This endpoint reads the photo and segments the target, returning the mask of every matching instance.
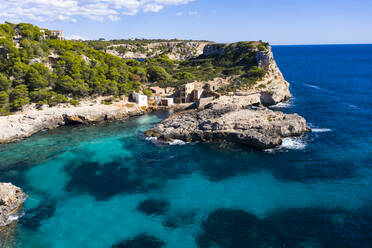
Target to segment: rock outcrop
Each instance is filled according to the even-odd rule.
[[[251,95],[256,93],[260,93],[260,101],[262,105],[268,106],[276,104],[285,101],[289,100],[292,96],[289,89],[289,84],[284,78],[276,63],[270,46],[269,45],[266,47],[266,51],[256,51],[256,55],[257,63],[258,67],[263,69],[267,72],[265,76],[252,87],[241,89],[235,93],[239,96]]]
[[[40,131],[53,129],[59,126],[79,124],[90,124],[98,122],[124,119],[124,118],[135,115],[143,114],[143,110],[140,109],[137,104],[133,103],[120,102],[109,105],[99,104],[91,102],[82,102],[80,106],[74,107],[72,106],[62,105],[50,108],[46,107],[42,110],[38,110],[33,106],[29,106],[29,109],[9,116],[4,116],[0,117],[0,143],[7,143],[26,138]]]
[[[153,42],[140,47],[135,45],[129,44],[122,44],[114,45],[110,46],[106,52],[119,57],[126,59],[139,59],[154,58],[164,53],[166,53],[170,59],[175,60],[184,60],[199,56],[199,55],[203,54],[204,47],[212,42],[188,41],[170,41],[168,42]],[[120,52],[115,48],[120,47],[126,51],[123,53]]]
[[[200,110],[193,110],[186,112],[177,113],[157,125],[152,129],[146,132],[146,135],[156,137],[162,141],[170,141],[174,139],[182,140],[187,142],[196,141],[227,141],[242,144],[259,149],[263,149],[272,148],[280,145],[283,138],[302,135],[310,130],[306,123],[305,119],[296,114],[285,114],[281,112],[276,112],[264,107],[255,107],[251,105],[259,101],[259,96],[245,96],[241,97],[233,96],[232,97],[226,96],[216,100],[206,105],[204,109]]]
[[[242,87],[232,95],[222,96],[216,99],[212,98],[200,99],[195,110],[175,114],[162,122],[150,130],[146,132],[146,136],[152,136],[156,137],[160,140],[167,141],[174,139],[179,139],[185,141],[220,141],[224,140],[250,146],[259,149],[263,149],[272,148],[280,145],[283,138],[294,136],[300,136],[311,130],[309,129],[304,118],[296,114],[285,114],[281,112],[276,112],[264,107],[276,104],[280,102],[288,100],[291,96],[289,89],[289,83],[285,80],[276,63],[270,46],[267,45],[258,49],[254,50],[258,67],[266,71],[265,76],[253,86]],[[216,45],[209,45],[204,48],[204,55],[222,55],[226,46]]]
[[[27,197],[27,195],[23,193],[22,189],[19,188],[15,186],[10,183],[0,183],[0,228],[1,228],[8,225],[16,219],[11,217],[12,215],[17,213],[20,209],[22,207],[23,203]]]

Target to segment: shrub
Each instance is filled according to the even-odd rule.
[[[246,74],[246,77],[252,77],[261,78],[265,76],[266,72],[266,71],[261,68],[260,68],[256,66],[252,66],[248,71]]]
[[[49,106],[54,106],[60,103],[67,103],[69,101],[67,97],[61,94],[59,94],[55,92],[51,91],[49,96],[48,101]]]
[[[7,93],[4,91],[0,91],[0,108],[4,108],[8,105],[9,101],[9,97]]]
[[[35,68],[30,68],[27,73],[26,76],[26,84],[31,88],[29,89],[43,88],[47,86],[48,85],[48,81],[43,77],[40,74]]]
[[[11,82],[5,74],[1,73],[0,74],[0,91],[7,91],[11,86]]]
[[[22,85],[17,85],[12,91],[10,95],[10,99],[11,103],[10,106],[12,110],[18,110],[20,109],[25,105],[31,102],[28,94],[28,90],[26,85],[20,84]]]
[[[152,96],[152,91],[149,89],[144,89],[143,92],[143,94],[147,95],[148,97]]]
[[[175,77],[176,79],[188,82],[194,80],[195,76],[192,74],[188,72],[179,72],[175,74]]]
[[[126,60],[125,63],[126,65],[131,66],[133,67],[141,65],[140,64],[140,62],[139,61],[132,59],[128,59],[130,60]]]
[[[263,45],[259,45],[258,48],[260,51],[266,51],[266,47]]]
[[[70,102],[73,106],[78,106],[79,105],[79,101],[74,99],[71,99]]]
[[[242,67],[233,67],[231,68],[230,68],[223,70],[223,74],[228,76],[235,75],[242,75],[243,73]]]
[[[168,81],[170,78],[170,76],[165,69],[159,66],[150,66],[147,70],[148,79],[152,82],[161,82]]]
[[[30,93],[30,97],[31,101],[36,102],[47,100],[50,96],[50,93],[48,89],[38,89],[31,92]]]

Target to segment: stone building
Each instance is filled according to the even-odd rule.
[[[144,95],[137,93],[132,93],[132,97],[135,102],[140,106],[138,107],[146,107],[147,109],[148,105],[148,97],[145,95]]]
[[[165,89],[158,86],[152,86],[154,87],[150,87],[150,89],[154,95],[163,95],[165,93]]]
[[[161,101],[161,105],[164,106],[170,106],[174,104],[174,99],[172,98],[162,98]]]
[[[188,103],[195,102],[202,97],[204,90],[201,84],[196,82],[192,82],[194,83],[188,83],[179,87],[177,93],[176,92],[175,102],[178,103]]]
[[[42,37],[44,40],[51,39],[63,40],[64,39],[63,35],[63,31],[61,30],[50,30],[43,28],[41,28],[40,31],[42,33]]]

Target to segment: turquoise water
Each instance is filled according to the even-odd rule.
[[[372,45],[351,45],[347,46],[283,46],[273,47],[277,62],[285,77],[291,84],[291,91],[295,97],[289,102],[273,108],[290,113],[296,112],[305,117],[315,131],[300,139],[287,139],[281,148],[260,152],[244,147],[228,144],[207,144],[165,145],[155,144],[145,139],[142,133],[169,115],[165,111],[134,118],[125,122],[116,122],[87,127],[83,126],[63,127],[52,131],[39,133],[24,141],[0,146],[0,181],[9,181],[21,187],[29,194],[16,230],[7,244],[11,247],[168,247],[172,248],[199,247],[372,247],[372,110],[371,106],[372,86]]]

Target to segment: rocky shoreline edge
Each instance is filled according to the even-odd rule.
[[[268,107],[289,100],[291,96],[288,85],[276,64],[270,48],[269,52],[257,52],[258,66],[267,72],[265,76],[255,87],[243,88],[238,91],[207,98],[201,98],[193,104],[193,108],[186,110],[184,105],[174,105],[166,108],[181,109],[170,116],[145,133],[146,136],[155,138],[159,141],[168,143],[174,140],[181,140],[185,142],[199,141],[206,142],[221,142],[226,141],[241,144],[261,150],[280,146],[285,138],[301,136],[310,131],[305,119],[297,114],[287,114],[269,109]],[[92,124],[105,121],[122,120],[134,116],[141,115],[148,111],[125,99],[109,105],[102,104],[102,99],[98,98],[79,102],[80,106],[74,106],[61,104],[53,107],[46,106],[41,110],[32,105],[13,115],[0,117],[0,144],[14,142],[28,137],[40,131],[53,129],[63,125]],[[11,218],[11,215],[18,211],[27,197],[21,189],[9,183],[0,183],[0,230],[8,225],[17,218]],[[148,110],[156,110],[156,107]]]
[[[281,112],[272,110],[260,104],[260,96],[258,94],[249,96],[224,96],[214,100],[207,104],[196,109],[182,112],[174,114],[146,132],[145,135],[149,137],[155,137],[158,141],[165,142],[171,142],[174,140],[181,140],[187,142],[199,141],[206,142],[221,142],[226,141],[246,145],[260,150],[274,148],[282,144],[284,138],[291,137],[301,136],[310,131],[305,119],[297,114],[285,114]]]
[[[14,221],[18,219],[17,218],[12,216],[17,214],[17,213],[21,208],[24,202],[28,196],[18,187],[17,187],[10,183],[0,183],[0,232]]]
[[[60,126],[80,124],[92,124],[107,121],[122,120],[130,117],[144,114],[146,110],[142,109],[135,103],[129,102],[125,100],[113,103],[109,105],[101,104],[99,99],[91,100],[82,101],[79,106],[73,106],[65,104],[62,104],[52,107],[45,106],[42,110],[38,110],[34,105],[31,105],[19,112],[8,116],[0,116],[0,144],[5,144],[21,140],[29,137],[34,134],[44,130],[49,130],[54,129]]]
[[[146,137],[155,137],[158,141],[165,142],[172,142],[172,140],[181,140],[185,142],[199,141],[206,142],[218,142],[225,141],[242,144],[251,147],[262,150],[278,147],[282,144],[284,138],[301,136],[312,130],[307,124],[305,119],[297,114],[287,114],[269,109],[268,107],[289,100],[292,96],[289,90],[289,83],[285,80],[274,59],[271,49],[267,52],[256,52],[258,66],[266,71],[266,76],[256,83],[256,87],[241,89],[231,94],[221,96],[213,98],[201,99],[196,103],[196,109],[174,114],[146,132]]]

